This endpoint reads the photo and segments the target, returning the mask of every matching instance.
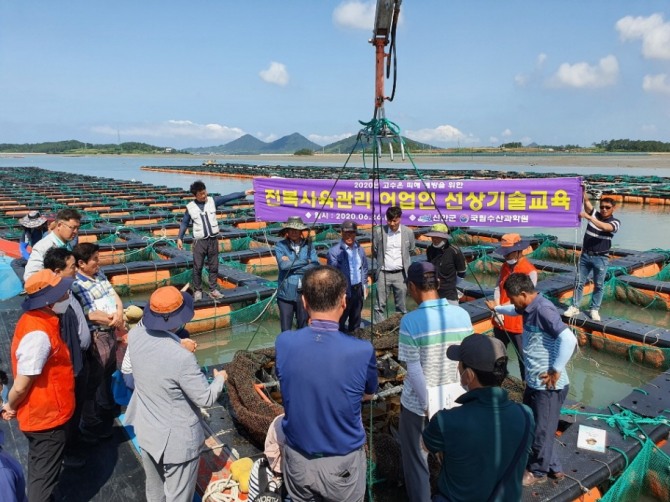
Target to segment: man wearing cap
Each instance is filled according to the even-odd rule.
[[[122,301],[111,284],[99,268],[99,246],[94,243],[79,243],[73,250],[78,270],[72,289],[77,299],[81,304],[92,335],[92,345],[89,354],[89,373],[85,403],[82,410],[81,430],[84,438],[94,441],[95,437],[106,438],[112,436],[113,414],[116,405],[111,391],[112,375],[116,369],[116,351],[117,345],[116,330],[124,327]]]
[[[510,301],[504,288],[507,278],[513,273],[523,273],[529,276],[534,286],[537,284],[537,271],[530,261],[523,256],[523,251],[530,246],[530,241],[522,240],[520,234],[504,234],[496,251],[505,258],[494,291],[494,301],[487,300],[487,306],[492,309],[499,305],[508,305]],[[506,348],[511,340],[516,350],[521,380],[525,382],[525,366],[523,362],[522,336],[523,330],[523,319],[518,316],[505,316],[501,314],[493,315],[493,328],[494,336],[502,342]]]
[[[28,500],[33,501],[50,500],[58,480],[66,439],[65,425],[72,415],[75,407],[74,390],[74,376],[68,348],[60,336],[58,315],[63,313],[69,306],[71,279],[58,276],[49,270],[42,270],[31,275],[24,285],[28,297],[21,306],[26,311],[17,322],[11,347],[11,355],[14,383],[9,393],[8,400],[3,407],[4,419],[18,418],[19,427],[28,440]]]
[[[192,246],[193,264],[193,276],[194,300],[199,302],[202,298],[202,272],[206,259],[209,278],[210,296],[214,299],[220,299],[224,297],[218,289],[218,264],[219,244],[218,240],[219,230],[216,214],[217,208],[231,201],[237,200],[256,193],[253,189],[229,194],[225,196],[219,196],[213,197],[209,196],[205,184],[199,180],[190,185],[190,192],[194,195],[194,200],[188,203],[181,223],[177,240],[177,249],[183,249],[183,239],[186,231],[192,223],[193,242]]]
[[[373,317],[375,322],[380,322],[386,319],[386,308],[388,293],[388,289],[393,291],[395,307],[395,311],[403,314],[407,313],[406,304],[406,296],[407,292],[406,279],[408,269],[411,263],[411,256],[416,253],[415,238],[412,230],[401,224],[402,210],[397,206],[390,206],[386,212],[387,224],[373,229],[372,253],[374,262],[376,287],[376,300]]]
[[[291,330],[294,317],[296,321],[296,329],[300,329],[307,325],[308,317],[300,297],[302,288],[302,278],[306,271],[318,265],[319,260],[310,238],[303,238],[303,231],[309,230],[300,217],[295,216],[289,217],[282,227],[279,234],[285,238],[275,244],[274,250],[279,270],[278,279],[277,302],[279,310],[281,332]]]
[[[53,247],[66,247],[71,250],[73,241],[76,241],[80,225],[81,216],[79,212],[74,209],[67,208],[59,211],[56,215],[56,224],[52,231],[50,232],[34,245],[27,263],[24,274],[24,281],[28,279],[31,275],[44,268],[43,264],[44,256],[47,250]]]
[[[465,278],[466,272],[466,262],[462,251],[456,246],[449,243],[450,238],[449,231],[447,224],[442,223],[438,223],[431,226],[430,232],[425,234],[426,237],[430,237],[432,242],[426,252],[427,260],[433,264],[438,272],[439,284],[438,293],[440,298],[445,298],[452,304],[459,305],[459,295],[456,286],[459,279]]]
[[[408,269],[408,293],[418,305],[417,309],[403,316],[400,325],[398,360],[406,362],[407,374],[403,384],[399,430],[401,453],[407,493],[415,500],[421,502],[430,502],[430,487],[427,454],[421,446],[421,435],[430,412],[449,404],[444,402],[434,404],[431,397],[444,388],[444,394],[450,400],[463,392],[458,385],[457,364],[448,362],[446,351],[449,346],[456,345],[473,332],[470,316],[463,308],[451,304],[445,299],[439,298],[437,273],[434,265],[429,262],[415,262]]]
[[[225,371],[213,371],[214,379],[209,385],[193,353],[183,349],[175,332],[192,319],[194,314],[193,299],[188,293],[181,292],[171,285],[157,289],[152,295],[144,311],[142,322],[128,333],[128,346],[134,379],[135,389],[127,410],[126,423],[134,426],[140,448],[146,479],[146,498],[150,501],[165,500],[169,502],[191,502],[195,491],[199,455],[205,439],[199,408],[213,406],[222,391],[227,376]]]
[[[351,220],[345,220],[341,225],[341,241],[329,249],[328,253],[327,264],[341,271],[347,280],[347,305],[339,323],[339,331],[352,333],[361,326],[361,316],[364,300],[367,296],[368,261],[363,248],[356,242],[357,224]]]
[[[545,482],[548,477],[561,480],[564,476],[561,464],[554,448],[555,442],[554,438],[558,425],[561,407],[569,391],[569,380],[566,370],[566,366],[572,355],[577,344],[576,337],[567,325],[562,322],[560,313],[552,303],[537,292],[529,276],[521,273],[513,273],[507,280],[504,287],[512,304],[495,307],[495,311],[506,315],[523,315],[523,352],[526,370],[526,388],[524,392],[523,402],[533,410],[535,422],[534,439],[522,485],[529,486]]]
[[[532,413],[528,407],[509,400],[507,391],[500,387],[507,374],[507,359],[504,345],[499,340],[485,335],[474,334],[465,338],[460,345],[453,345],[447,348],[447,358],[457,362],[461,384],[467,391],[455,400],[462,406],[438,411],[431,419],[422,436],[423,443],[428,451],[442,454],[442,463],[438,479],[438,494],[432,501],[440,502],[451,500],[500,500],[519,501],[522,494],[522,480],[534,431],[534,421]]]
[[[302,297],[311,319],[311,324],[300,330],[281,333],[276,341],[276,369],[281,386],[285,415],[282,425],[285,436],[282,465],[285,483],[292,500],[297,502],[316,500],[347,501],[362,501],[365,495],[366,477],[365,443],[366,436],[361,417],[362,401],[371,399],[378,383],[375,352],[370,342],[350,336],[338,330],[338,324],[346,305],[346,279],[340,271],[330,266],[320,266],[308,271],[304,277]]]
[[[579,314],[580,303],[582,299],[584,285],[592,272],[593,276],[593,284],[594,288],[591,301],[589,314],[592,320],[601,321],[599,311],[604,294],[604,286],[609,262],[608,257],[611,247],[613,237],[620,227],[620,221],[613,216],[616,203],[611,197],[603,197],[600,201],[600,211],[596,211],[589,199],[585,190],[583,196],[584,210],[580,213],[580,217],[588,221],[587,227],[584,236],[581,255],[580,255],[578,276],[573,298],[573,304],[565,312],[566,316],[573,317]]]

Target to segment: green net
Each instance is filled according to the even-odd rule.
[[[544,239],[541,243],[529,256],[535,259],[551,261],[563,263],[577,263],[580,255],[574,250],[565,248],[559,245],[554,241],[550,239]]]
[[[658,293],[651,290],[646,290],[638,289],[615,277],[611,277],[605,284],[605,300],[615,299],[621,302],[632,304],[647,309],[661,310],[666,311],[670,310],[665,298]]]
[[[493,248],[496,244],[492,243],[491,241],[479,236],[469,234],[460,228],[457,228],[449,232],[452,237],[452,242],[458,246],[473,246],[482,245],[486,246],[488,244],[489,249]]]
[[[160,287],[171,285],[180,287],[192,281],[192,269],[175,269],[169,271],[169,276],[167,271],[152,271],[139,274],[132,274],[116,276],[112,277],[112,283],[117,293],[122,297],[127,297],[133,294],[154,290]]]
[[[653,501],[666,502],[670,500],[670,457],[656,447],[652,440],[647,440],[640,452],[614,484],[600,500],[600,502],[622,502]]]
[[[661,281],[670,281],[670,264],[667,264],[661,269],[657,275],[653,277],[653,279]]]
[[[233,308],[230,306],[217,306],[210,308],[211,312],[207,315],[203,317],[198,317],[187,324],[187,329],[196,333],[200,333],[217,329],[244,324],[249,324],[255,322],[260,318],[267,319],[279,319],[278,308],[273,296],[263,300],[259,300],[255,302],[245,306]]]

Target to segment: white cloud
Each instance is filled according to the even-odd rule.
[[[547,54],[543,53],[540,53],[537,58],[537,66],[540,67],[542,66],[547,59],[548,58]]]
[[[501,133],[502,138],[503,137],[508,137],[512,136],[512,131],[508,128]]]
[[[558,70],[546,83],[551,87],[593,88],[599,88],[615,84],[617,80],[619,72],[619,66],[616,57],[612,55],[608,55],[600,60],[597,65],[592,66],[585,62],[572,64],[566,63],[561,64]]]
[[[668,78],[667,74],[660,74],[656,75],[644,75],[643,82],[642,86],[644,91],[653,93],[657,93],[670,94],[670,81]]]
[[[243,130],[238,128],[225,126],[220,124],[198,124],[188,120],[167,120],[169,121],[153,124],[147,124],[131,126],[127,126],[119,128],[107,125],[96,126],[92,128],[92,132],[99,134],[116,137],[121,135],[127,141],[137,138],[149,137],[154,138],[163,138],[167,139],[182,138],[204,139],[225,142],[231,141],[240,137],[245,134]]]
[[[309,134],[307,137],[309,140],[320,145],[324,146],[345,139],[355,134],[353,133],[342,133],[344,134],[331,135],[327,135]]]
[[[442,143],[465,143],[469,144],[478,142],[479,140],[471,135],[466,135],[458,129],[450,125],[442,125],[432,129],[422,129],[415,131],[404,131],[407,137],[416,141],[427,143],[435,142]]]
[[[525,87],[528,83],[530,79],[531,78],[527,75],[523,74],[519,74],[514,77],[515,84],[520,87]]]
[[[284,86],[288,84],[289,80],[289,75],[285,65],[281,63],[276,62],[272,61],[268,69],[259,72],[260,77],[266,82],[280,86]]]
[[[532,137],[527,136],[523,136],[520,141],[522,144],[523,145],[527,145],[533,142]]]
[[[272,142],[280,138],[279,137],[276,133],[271,133],[257,132],[254,136],[262,141],[267,142]]]
[[[657,13],[647,17],[639,17],[627,16],[617,21],[615,27],[623,41],[635,40],[639,39],[642,40],[642,53],[645,58],[650,59],[670,59],[670,22],[665,22],[662,14]]]
[[[641,128],[646,134],[656,134],[658,130],[657,126],[654,124],[643,124]]]
[[[491,136],[489,139],[489,143],[498,145],[500,142],[499,138],[494,136]]]
[[[363,29],[372,31],[374,27],[376,7],[376,2],[372,1],[365,2],[353,0],[343,2],[334,9],[333,14],[333,22],[337,25],[348,28]]]

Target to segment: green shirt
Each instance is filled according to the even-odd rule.
[[[444,456],[438,479],[438,490],[452,502],[465,501],[487,501],[498,481],[505,473],[523,439],[525,424],[522,413],[528,417],[529,424],[525,447],[510,475],[504,480],[498,501],[520,500],[522,492],[522,479],[533,438],[535,426],[532,412],[528,407],[510,401],[506,391],[498,387],[483,387],[468,392],[455,400],[463,406],[437,412],[430,421],[423,433],[423,441],[428,450],[434,453],[442,452]]]

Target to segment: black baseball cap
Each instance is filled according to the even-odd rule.
[[[347,219],[342,222],[340,229],[342,232],[349,231],[357,231],[357,224],[353,220]]]
[[[486,372],[493,372],[495,368],[495,362],[499,359],[507,356],[504,344],[499,340],[490,336],[479,334],[473,334],[462,340],[460,345],[453,345],[449,346],[446,352],[448,359],[461,362],[466,366],[473,369]]]

